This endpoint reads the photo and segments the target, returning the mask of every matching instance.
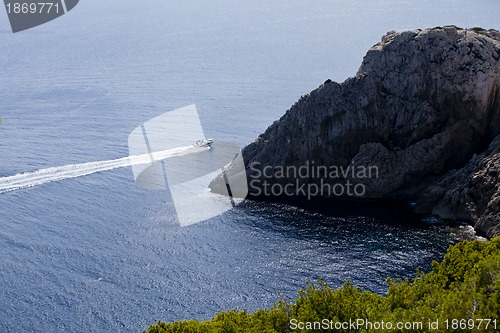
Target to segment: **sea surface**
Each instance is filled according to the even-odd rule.
[[[70,13],[34,29],[12,35],[4,9],[0,9],[0,178],[25,173],[23,186],[0,192],[0,332],[139,332],[158,320],[208,319],[218,311],[234,308],[256,309],[269,306],[282,297],[293,297],[307,282],[322,278],[334,287],[349,279],[366,289],[381,293],[386,292],[385,277],[412,278],[417,268],[428,270],[432,260],[440,259],[449,245],[474,236],[469,227],[428,223],[412,224],[389,209],[383,216],[374,217],[362,211],[348,216],[336,217],[280,204],[246,202],[219,216],[188,227],[179,227],[172,201],[164,191],[149,191],[136,186],[130,167],[103,168],[103,162],[128,157],[128,136],[133,129],[155,116],[190,104],[196,104],[206,136],[245,146],[283,114],[296,100],[328,79],[342,81],[355,74],[366,51],[388,31],[451,25],[499,29],[500,2],[496,0],[473,1],[387,0],[379,1],[297,0],[210,1],[111,1],[83,0]],[[47,182],[39,182],[35,172],[42,169]]]

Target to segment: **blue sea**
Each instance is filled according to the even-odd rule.
[[[85,0],[63,17],[31,30],[12,34],[6,13],[0,8],[0,178],[43,170],[50,176],[52,168],[118,159],[128,155],[128,137],[132,130],[155,116],[187,105],[196,104],[206,136],[243,145],[250,143],[299,98],[329,79],[340,82],[355,74],[367,50],[389,30],[403,30],[447,25],[500,29],[498,0],[469,1],[392,0],[242,1],[151,1]],[[412,224],[387,209],[386,217],[374,217],[362,211],[341,218],[287,205],[247,201],[222,215],[188,227],[179,226],[172,201],[164,191],[149,191],[136,186],[130,166],[72,177],[70,173],[38,185],[36,177],[27,178],[28,186],[0,193],[0,332],[140,332],[158,320],[206,319],[225,309],[268,307],[282,297],[294,297],[307,282],[322,278],[335,288],[348,279],[363,288],[381,293],[386,292],[385,278],[412,278],[417,268],[429,271],[432,260],[439,260],[451,243],[474,237],[471,227],[424,223]]]

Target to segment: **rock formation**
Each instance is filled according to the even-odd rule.
[[[419,195],[416,208],[417,212],[434,214],[446,219],[457,220],[467,220],[473,222],[477,231],[489,238],[500,235],[500,135],[495,138],[487,150],[479,155],[474,155],[464,168],[450,170],[434,184],[427,188]]]
[[[500,33],[494,30],[468,29],[447,26],[436,28],[398,33],[391,31],[368,51],[356,76],[340,84],[328,80],[317,89],[304,96],[252,143],[243,149],[246,172],[251,196],[263,196],[262,189],[264,182],[296,189],[301,186],[315,184],[319,186],[351,183],[363,185],[361,198],[406,198],[417,201],[416,210],[421,213],[432,213],[447,219],[461,219],[471,221],[478,231],[488,236],[500,235],[500,177],[500,45]],[[317,175],[277,174],[269,170],[301,168],[305,164],[345,170],[360,170],[364,168],[376,168],[376,175],[349,173],[323,177]],[[234,164],[226,172],[229,177],[241,177],[243,168]],[[215,191],[222,186],[221,176],[209,185]],[[326,194],[320,191],[319,196],[350,196],[343,192]]]

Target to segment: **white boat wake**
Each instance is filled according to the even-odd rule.
[[[85,176],[98,172],[112,170],[118,168],[126,167],[143,164],[149,164],[153,161],[160,161],[172,157],[181,155],[194,146],[186,146],[157,152],[126,157],[112,160],[91,162],[79,164],[74,164],[37,170],[38,171],[24,173],[0,178],[0,193],[33,187],[52,182]]]

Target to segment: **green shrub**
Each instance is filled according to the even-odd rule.
[[[475,241],[464,241],[449,248],[441,263],[433,262],[433,267],[430,273],[417,272],[417,276],[412,281],[387,279],[389,287],[385,296],[362,290],[348,281],[338,289],[329,288],[325,282],[309,283],[305,290],[299,291],[299,297],[292,303],[283,300],[279,301],[270,309],[261,309],[253,313],[237,309],[219,313],[211,320],[203,322],[195,321],[184,321],[169,323],[160,322],[149,327],[147,333],[196,332],[225,332],[229,333],[250,332],[260,333],[285,332],[325,332],[325,328],[293,329],[291,323],[308,323],[321,322],[325,319],[340,323],[363,319],[371,323],[391,323],[394,329],[377,330],[371,326],[349,327],[335,331],[341,332],[500,332],[500,237],[487,242]],[[414,326],[410,329],[396,329],[395,325],[402,322],[409,323],[422,323],[422,327]],[[493,322],[485,329],[486,321],[482,319],[496,320],[496,330]],[[436,320],[440,328],[429,327],[429,322],[436,324]]]

